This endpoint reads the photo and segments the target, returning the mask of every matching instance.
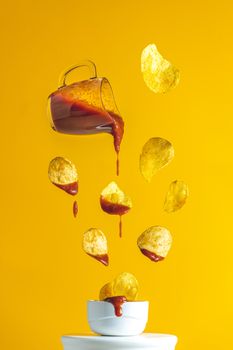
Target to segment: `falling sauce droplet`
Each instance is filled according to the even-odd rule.
[[[73,213],[74,217],[76,217],[78,213],[78,204],[76,200],[75,200],[73,204]]]

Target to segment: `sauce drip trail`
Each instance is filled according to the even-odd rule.
[[[122,238],[122,217],[120,214],[119,219],[119,237]]]
[[[116,167],[116,175],[119,176],[119,172],[120,168],[119,169],[120,163],[119,156],[119,152],[117,152]]]
[[[114,307],[115,314],[117,317],[121,317],[122,315],[122,307],[123,303],[127,302],[127,301],[126,297],[122,296],[113,296],[115,297],[110,297],[105,299],[104,301],[111,303]]]

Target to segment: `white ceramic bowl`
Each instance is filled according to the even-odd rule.
[[[111,303],[103,301],[94,301],[90,300],[87,304],[88,320],[89,325],[92,331],[98,334],[104,335],[119,336],[130,336],[137,335],[141,334],[144,330],[148,319],[148,315],[149,301],[141,301],[127,302],[123,303],[122,308],[122,316],[118,317],[115,314],[114,306]]]

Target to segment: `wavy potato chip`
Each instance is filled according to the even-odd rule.
[[[90,228],[89,230],[84,233],[83,238],[83,243],[82,243],[84,251],[89,255],[96,259],[105,265],[108,265],[109,258],[108,257],[108,252],[107,241],[106,237],[103,232],[99,229],[95,228]]]
[[[165,166],[170,163],[174,156],[174,149],[172,145],[168,140],[158,137],[153,137],[148,140],[143,147],[142,152],[140,156],[140,169],[141,173],[146,180],[150,182],[155,173],[159,170]]]
[[[132,207],[132,202],[130,198],[121,190],[115,182],[111,182],[101,193],[100,202],[102,209],[109,214],[122,215],[129,211]]]
[[[48,170],[48,175],[51,182],[56,186],[68,193],[72,195],[73,195],[77,194],[78,190],[78,176],[77,171],[75,166],[72,162],[65,158],[61,157],[56,157],[50,162]]]
[[[124,272],[120,274],[113,280],[112,284],[113,294],[115,296],[125,296],[128,301],[132,301],[136,299],[138,294],[139,285],[137,280],[133,274],[126,272]]]
[[[69,184],[77,181],[78,180],[78,176],[77,171],[75,166],[72,162],[65,158],[61,157],[56,157],[50,162],[48,172],[49,178],[52,183],[63,185]]]
[[[176,180],[171,183],[168,190],[165,200],[164,206],[164,210],[168,213],[174,212],[182,208],[186,201],[189,195],[189,192],[187,184],[182,181],[180,181]]]
[[[101,301],[114,296],[113,294],[112,283],[108,283],[104,285],[101,289],[99,295],[99,300],[101,300]]]
[[[145,83],[153,92],[158,93],[165,93],[174,88],[178,85],[180,78],[180,74],[179,70],[168,61],[164,58],[162,56],[157,49],[156,44],[150,44],[143,49],[141,56],[141,69],[143,77]]]
[[[99,299],[102,300],[109,298],[121,296],[125,297],[128,301],[132,301],[136,299],[138,294],[138,291],[139,287],[138,282],[134,275],[131,275],[133,274],[126,272],[122,272],[124,273],[119,274],[113,281],[104,285],[101,289],[99,295]]]
[[[166,228],[159,226],[152,226],[145,231],[138,237],[137,244],[142,253],[150,259],[156,262],[161,260],[165,258],[167,255],[171,247],[172,241],[172,237],[170,233]]]

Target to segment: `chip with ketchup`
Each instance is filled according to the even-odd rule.
[[[126,195],[118,186],[115,182],[111,182],[105,187],[101,193],[100,198],[100,203],[102,210],[109,214],[114,215],[119,215],[120,217],[119,228],[119,232],[120,238],[122,235],[122,229],[121,216],[129,212],[129,211],[132,207],[132,202],[129,196]]]
[[[63,157],[55,157],[55,158],[51,160],[49,165],[48,172],[48,176],[51,182],[56,186],[71,195],[76,195],[78,191],[78,176],[76,168],[74,164],[69,160]]]
[[[163,260],[167,255],[171,247],[172,243],[172,237],[169,231],[169,230],[164,227],[160,226],[152,226],[145,231],[138,237],[137,244],[142,253],[143,254],[153,262],[157,262]]]
[[[107,239],[105,235],[100,229],[96,228],[91,228],[85,232],[83,236],[83,240],[82,245],[85,252],[90,256],[94,258],[106,266],[108,266],[109,262],[108,252]]]

